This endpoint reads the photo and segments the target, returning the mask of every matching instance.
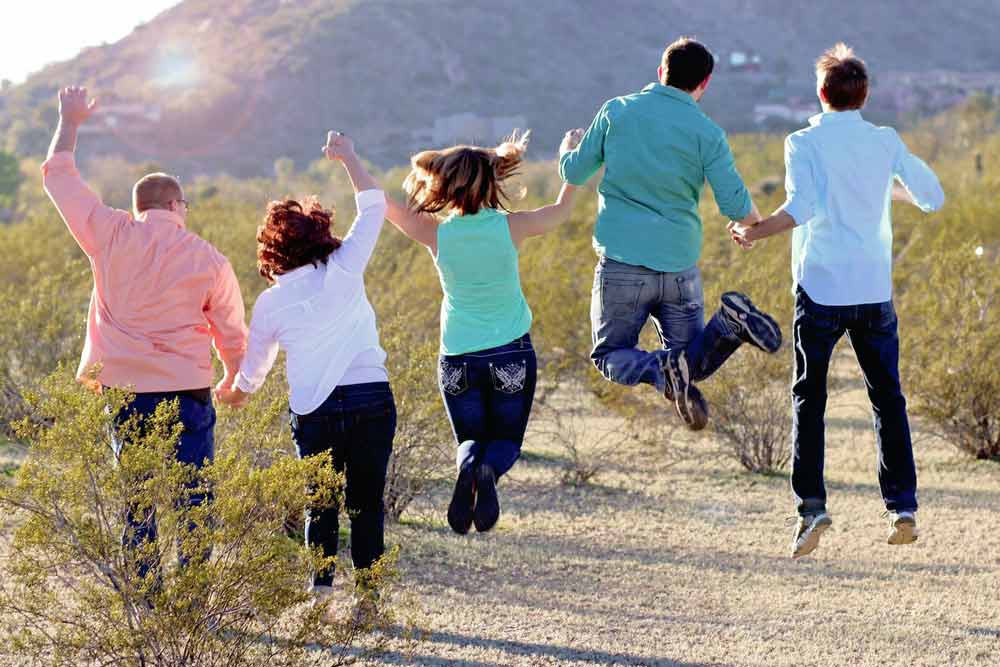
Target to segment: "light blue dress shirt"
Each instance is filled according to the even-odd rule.
[[[858,111],[825,112],[809,119],[810,126],[788,136],[785,143],[786,201],[782,208],[796,221],[792,242],[792,271],[795,284],[801,286],[813,301],[826,305],[852,305],[890,301],[892,294],[892,249],[891,194],[894,179],[898,179],[924,213],[936,210],[944,204],[944,194],[937,177],[927,164],[911,153],[893,128],[876,126],[864,120]]]

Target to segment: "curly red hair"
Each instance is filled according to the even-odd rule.
[[[323,208],[316,199],[307,199],[304,205],[292,199],[286,199],[281,201],[271,201],[268,205],[264,223],[258,227],[257,238],[258,272],[266,279],[273,281],[274,277],[308,264],[325,263],[330,254],[341,246],[341,240],[331,234],[333,212]]]

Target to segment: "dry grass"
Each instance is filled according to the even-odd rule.
[[[495,532],[462,537],[451,534],[443,520],[447,489],[413,522],[390,529],[390,541],[402,544],[404,578],[423,606],[429,635],[412,656],[402,649],[384,655],[376,665],[412,664],[457,667],[642,665],[651,666],[728,665],[996,665],[1000,647],[1000,465],[963,459],[946,443],[918,439],[923,533],[917,545],[889,547],[874,470],[873,438],[862,392],[858,388],[833,398],[829,417],[828,484],[835,525],[814,556],[795,562],[788,557],[790,530],[784,522],[793,512],[786,478],[745,474],[710,442],[696,443],[705,456],[679,464],[650,453],[625,452],[609,461],[594,485],[563,486],[565,450],[537,441],[529,443],[528,455],[501,484],[504,513]]]

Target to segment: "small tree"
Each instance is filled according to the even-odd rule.
[[[1000,267],[996,258],[975,243],[967,243],[957,247],[933,249],[925,265],[932,267],[924,285],[914,286],[905,294],[900,306],[904,390],[908,390],[914,412],[926,418],[928,427],[961,450],[980,459],[1000,459],[1000,299]]]
[[[178,432],[176,403],[166,403],[142,424],[133,419],[118,429],[129,443],[118,459],[112,451],[112,417],[129,398],[116,390],[95,397],[60,373],[49,378],[28,399],[37,418],[18,425],[18,435],[32,443],[32,452],[13,482],[0,487],[0,505],[14,530],[0,585],[0,616],[4,630],[3,652],[56,665],[94,664],[167,667],[344,664],[385,641],[380,637],[358,644],[371,629],[392,623],[393,554],[367,574],[383,595],[377,611],[357,622],[323,623],[324,605],[310,606],[305,577],[312,569],[330,566],[330,560],[282,534],[285,516],[332,501],[340,485],[327,457],[278,457],[266,468],[257,463],[279,448],[272,424],[284,406],[280,403],[249,413],[230,435],[241,447],[222,447],[215,461],[199,470],[177,462],[173,454]],[[159,539],[128,550],[120,542],[127,510],[156,512]],[[186,496],[212,488],[214,501],[187,508]],[[206,554],[181,567],[170,562],[175,543],[182,554]],[[162,563],[141,576],[140,562]]]

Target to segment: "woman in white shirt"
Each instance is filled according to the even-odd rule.
[[[273,284],[258,297],[252,313],[247,352],[232,386],[216,392],[219,400],[237,407],[263,384],[280,348],[286,352],[292,434],[300,458],[329,451],[336,468],[346,475],[346,505],[351,521],[351,552],[359,583],[363,583],[363,573],[384,553],[384,517],[383,494],[396,423],[396,409],[384,363],[386,355],[379,343],[374,312],[367,298],[363,276],[385,218],[386,198],[355,152],[352,141],[339,133],[330,133],[324,152],[328,159],[342,161],[356,192],[357,216],[347,236],[341,241],[330,233],[331,214],[314,201],[272,201],[257,235],[258,271]],[[335,506],[309,512],[306,523],[306,544],[320,546],[325,556],[335,556],[338,546],[339,508]],[[320,599],[332,594],[333,568],[314,573],[313,592]]]

